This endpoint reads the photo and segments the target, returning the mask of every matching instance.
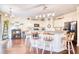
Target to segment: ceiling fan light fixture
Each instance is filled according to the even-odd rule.
[[[39,15],[40,18],[43,16]]]
[[[7,17],[9,15],[5,13],[4,15]]]
[[[38,17],[39,16],[35,16],[36,20]]]
[[[51,14],[52,13],[48,13],[47,16],[49,17]]]
[[[55,13],[52,13],[52,16],[55,16]]]
[[[47,15],[43,14],[43,18],[44,17]]]

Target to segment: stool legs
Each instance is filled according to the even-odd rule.
[[[38,54],[38,44],[36,43],[38,43],[36,39],[36,41],[34,40],[35,49],[37,54]]]
[[[50,43],[50,54],[52,54],[52,45]]]
[[[75,54],[74,45],[73,47],[72,41],[68,41],[68,53],[69,55],[72,49],[73,54]]]
[[[44,53],[45,47],[45,43],[44,41],[44,46],[42,52],[43,55]]]
[[[70,44],[68,40],[68,54],[70,54]]]
[[[32,47],[30,47],[30,53],[32,51]]]
[[[36,46],[36,52],[38,55],[38,48]]]
[[[42,51],[42,54],[44,54],[45,46],[45,41],[44,43],[44,47]],[[52,54],[52,48],[50,43],[50,54]]]
[[[44,54],[44,48],[42,51],[42,54]]]
[[[37,40],[35,46],[36,44],[36,52],[38,55],[38,46],[37,42],[38,44]]]
[[[71,46],[73,53],[74,55],[75,53],[74,48],[72,43],[71,41]]]

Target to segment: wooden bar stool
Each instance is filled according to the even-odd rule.
[[[74,39],[74,37],[75,33],[71,33],[71,31],[68,35],[67,33],[67,42],[68,54],[71,54],[71,50],[74,55],[75,53],[74,47],[72,42]]]

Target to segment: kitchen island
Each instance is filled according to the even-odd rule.
[[[34,39],[33,37],[29,37],[31,38],[29,39],[32,47],[33,47],[46,50],[49,51],[51,50],[53,52],[60,52],[66,49],[66,46],[64,46],[65,42],[64,44],[64,39],[63,38],[65,33],[63,32],[58,32],[60,31],[56,32],[50,32],[53,33],[52,38],[52,40],[44,40],[45,36],[44,38],[44,34],[40,34],[39,37],[39,38]]]

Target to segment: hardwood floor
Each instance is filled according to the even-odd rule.
[[[31,52],[30,49],[30,44],[28,44],[28,40],[25,45],[25,41],[22,39],[14,39],[16,40],[12,40],[12,47],[8,48],[2,48],[5,50],[5,54],[37,54],[36,49],[37,48],[32,48]],[[58,52],[54,52],[51,54],[68,54],[66,50],[64,51]],[[79,47],[77,47],[76,49],[75,47],[76,54],[79,54]],[[42,54],[42,49],[38,49],[38,54]],[[50,54],[50,52],[49,51],[45,51],[44,54]]]

